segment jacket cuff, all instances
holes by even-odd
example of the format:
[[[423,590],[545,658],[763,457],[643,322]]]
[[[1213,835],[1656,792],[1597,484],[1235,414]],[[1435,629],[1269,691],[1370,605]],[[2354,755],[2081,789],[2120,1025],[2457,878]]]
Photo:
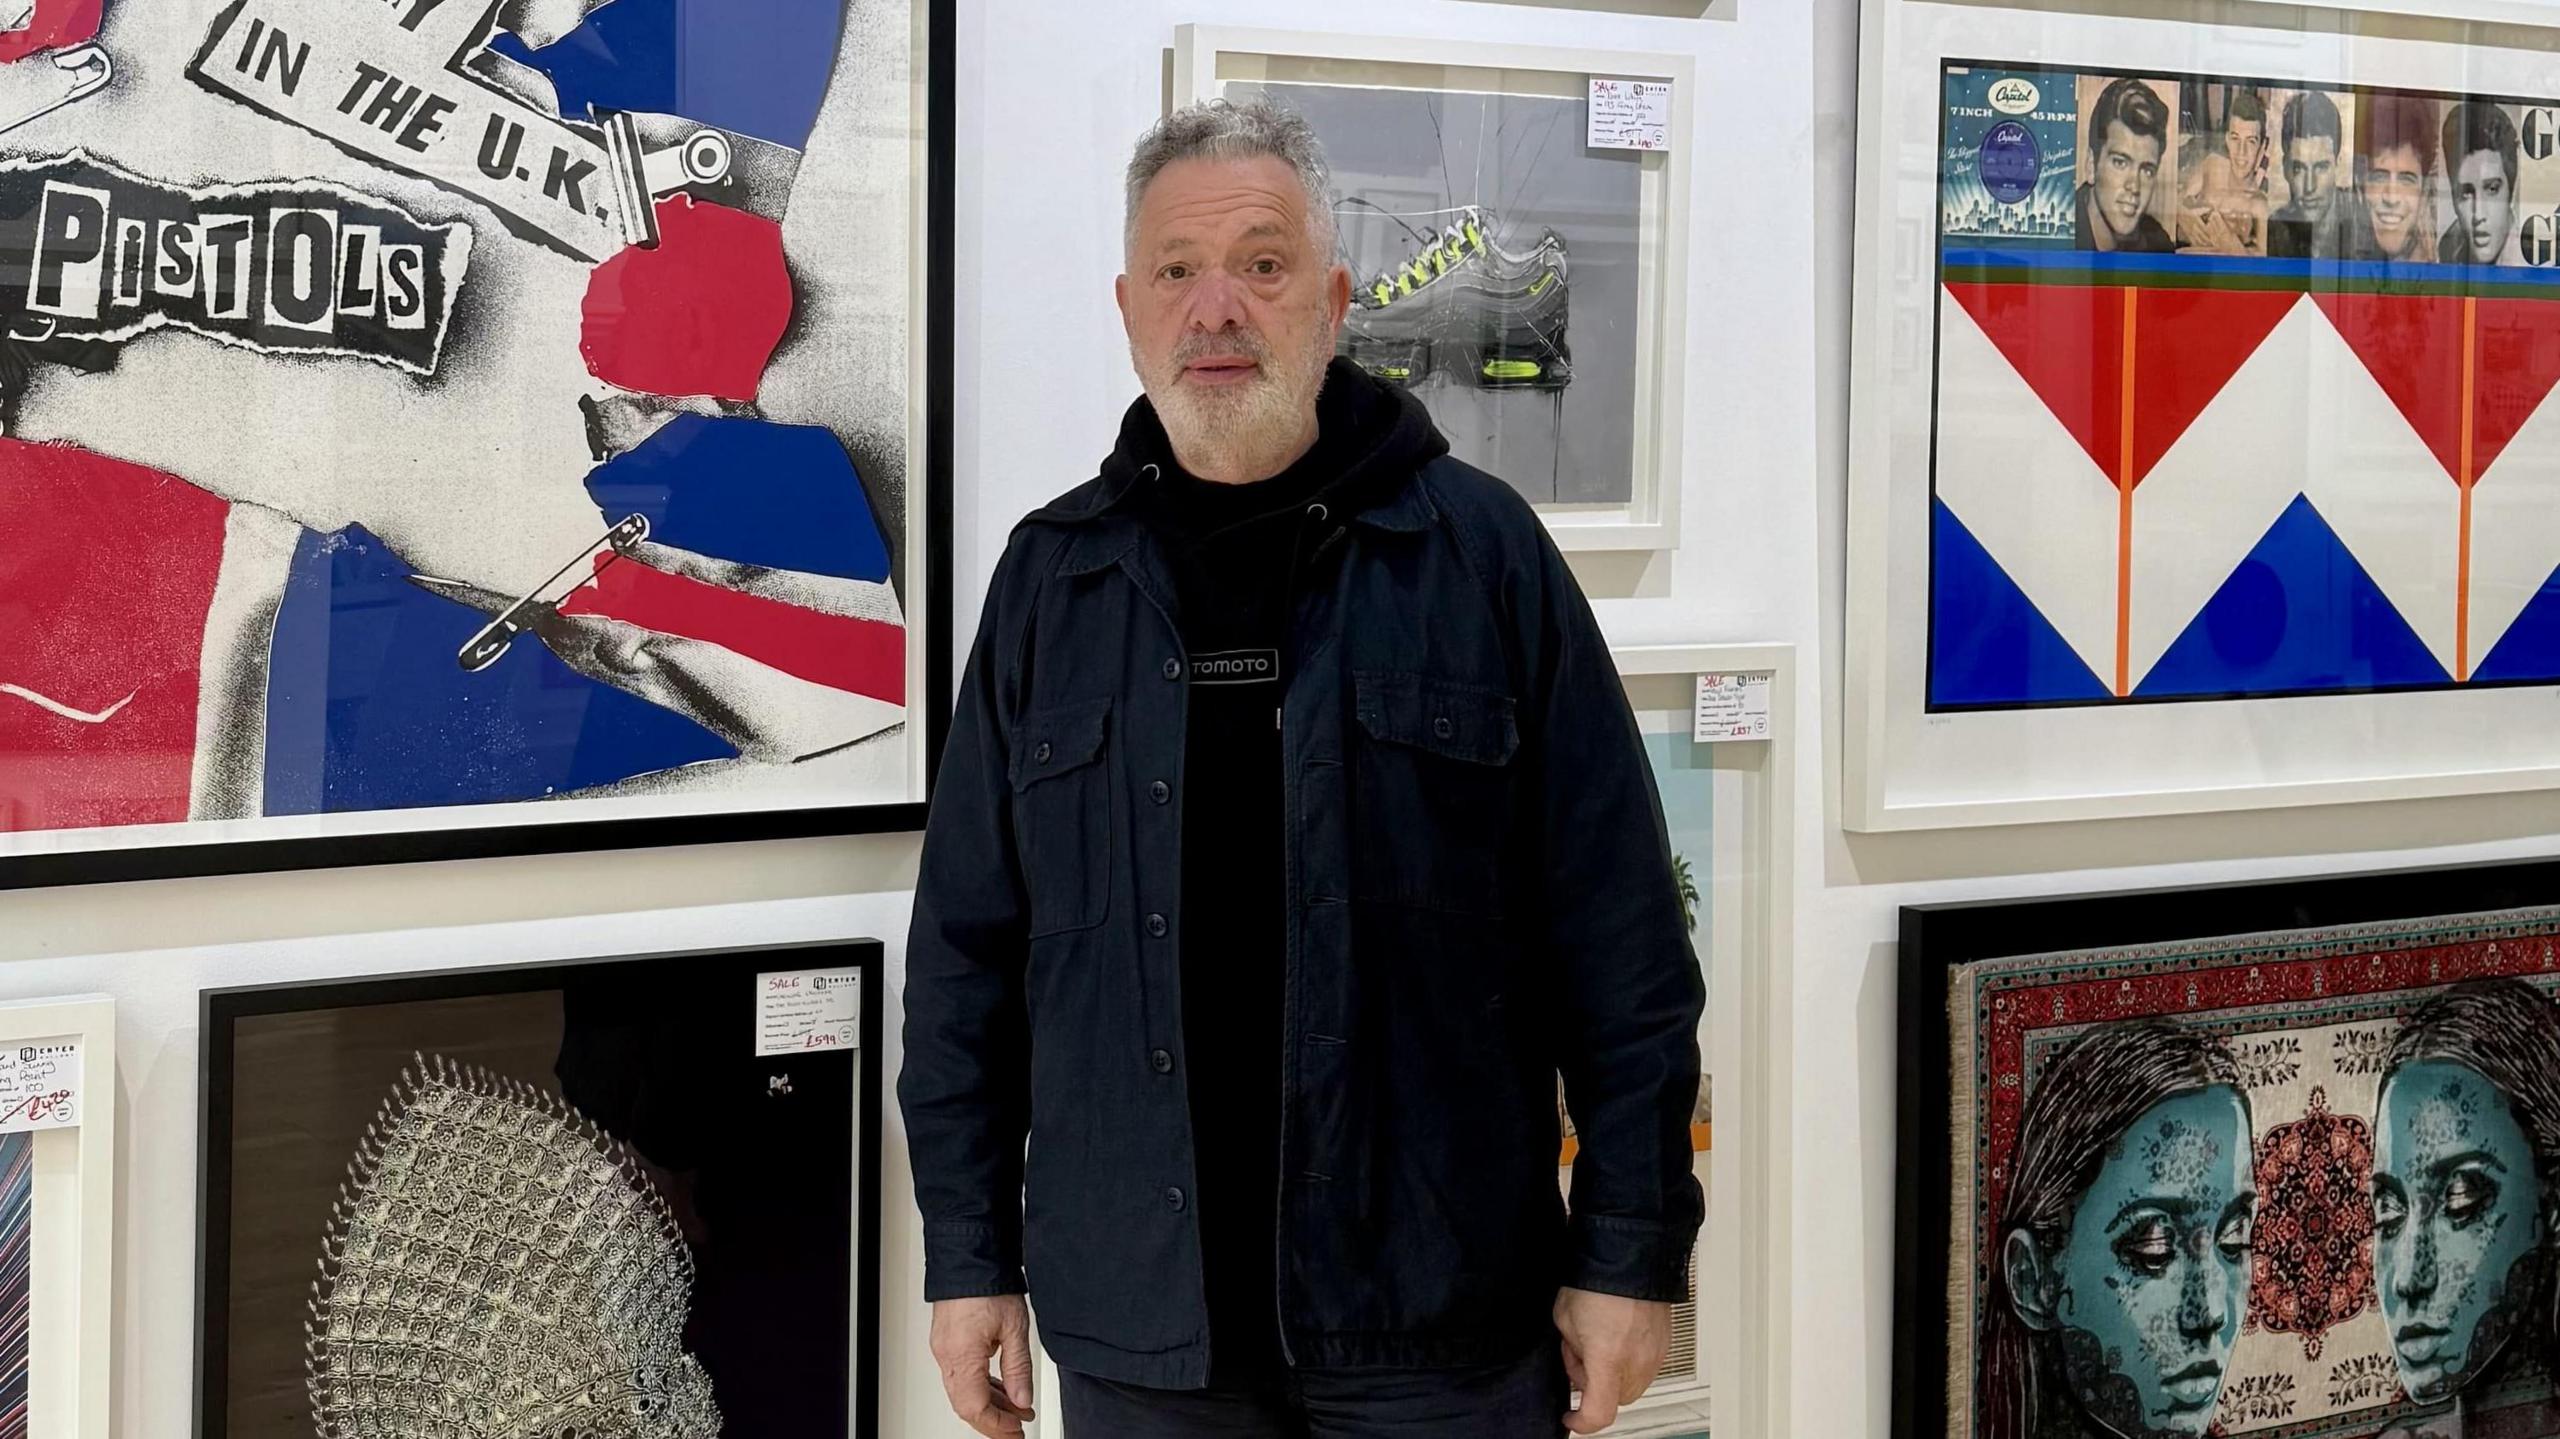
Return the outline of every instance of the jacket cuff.
[[[1567,1287],[1643,1300],[1676,1304],[1688,1298],[1688,1260],[1697,1235],[1694,1228],[1676,1228],[1655,1222],[1615,1217],[1576,1215],[1571,1220],[1571,1249],[1565,1282]]]
[[[1019,1258],[1018,1245],[991,1225],[979,1222],[953,1221],[924,1225],[926,1269],[924,1297],[927,1302],[1027,1293],[1027,1288]]]

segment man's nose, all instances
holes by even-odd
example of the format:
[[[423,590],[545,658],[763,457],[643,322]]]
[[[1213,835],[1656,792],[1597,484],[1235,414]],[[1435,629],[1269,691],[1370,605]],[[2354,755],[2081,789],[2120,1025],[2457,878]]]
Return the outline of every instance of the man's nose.
[[[1203,275],[1191,290],[1189,320],[1191,327],[1212,332],[1234,325],[1241,326],[1249,322],[1243,304],[1243,289],[1235,278],[1222,271],[1212,271]]]

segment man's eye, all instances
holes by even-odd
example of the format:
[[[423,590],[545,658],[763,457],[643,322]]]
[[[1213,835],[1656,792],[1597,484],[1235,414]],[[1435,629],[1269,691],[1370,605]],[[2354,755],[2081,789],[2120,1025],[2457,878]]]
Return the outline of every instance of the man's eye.
[[[1178,264],[1164,266],[1159,272],[1159,278],[1169,280],[1179,280],[1187,278],[1190,273],[1189,266]]]
[[[1281,267],[1276,260],[1268,259],[1262,259],[1253,263],[1252,269],[1254,273],[1262,275],[1269,275],[1278,273]]]

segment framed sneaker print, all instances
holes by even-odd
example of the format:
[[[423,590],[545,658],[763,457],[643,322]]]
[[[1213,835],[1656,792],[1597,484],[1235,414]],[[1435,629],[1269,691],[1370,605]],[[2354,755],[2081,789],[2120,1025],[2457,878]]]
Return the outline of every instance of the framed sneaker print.
[[[947,693],[951,0],[373,0],[21,0],[0,36],[0,248],[15,257],[0,292],[0,886],[919,826]]]
[[[719,1435],[742,1439],[878,1435],[880,944],[864,939],[212,989],[202,994],[202,1144],[196,1430],[205,1439],[296,1439],[316,1435]]]
[[[1865,11],[1843,796],[1852,829],[1890,830],[2467,794],[2560,786],[2560,488],[2560,90],[2547,69],[2550,10],[2492,0],[2216,8],[2177,3],[2035,7],[1872,0]]]
[[[1308,34],[1192,25],[1176,32],[1175,100],[1270,98],[1306,117],[1324,142],[1333,175],[1333,219],[1355,292],[1339,346],[1352,361],[1421,397],[1458,458],[1498,476],[1532,499],[1561,548],[1663,550],[1676,544],[1682,411],[1671,355],[1684,338],[1692,62],[1684,56]]]

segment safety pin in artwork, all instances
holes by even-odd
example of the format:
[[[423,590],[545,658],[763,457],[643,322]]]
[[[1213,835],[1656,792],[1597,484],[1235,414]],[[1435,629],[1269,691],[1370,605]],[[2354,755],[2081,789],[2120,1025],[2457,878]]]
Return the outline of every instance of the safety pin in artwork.
[[[51,65],[67,83],[61,88],[31,97],[14,109],[0,109],[0,133],[17,128],[105,89],[115,75],[111,57],[99,46],[91,42],[64,50],[49,56]],[[29,61],[29,69],[12,69],[11,73],[31,73],[34,63]]]
[[[650,534],[649,520],[641,513],[628,515],[532,591],[505,609],[472,637],[458,653],[459,665],[467,672],[477,672],[494,663],[508,651],[514,638],[528,626],[527,614],[536,606],[557,606],[579,587],[592,581],[612,560],[629,556]]]

